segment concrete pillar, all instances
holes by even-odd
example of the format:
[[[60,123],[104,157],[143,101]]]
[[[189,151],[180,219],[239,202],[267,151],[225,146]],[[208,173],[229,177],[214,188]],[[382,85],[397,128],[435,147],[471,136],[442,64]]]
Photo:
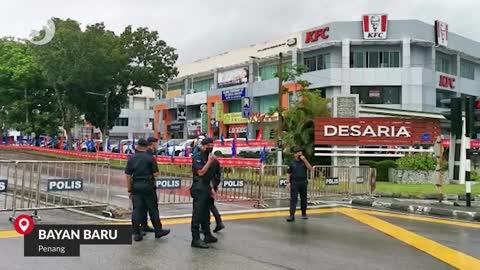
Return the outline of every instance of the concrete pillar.
[[[415,85],[412,81],[412,74],[413,70],[411,68],[411,40],[408,38],[404,38],[402,42],[402,77],[401,100],[401,106],[405,109],[410,110],[421,109],[422,100],[422,96],[417,94],[422,92],[422,84],[423,83],[419,82]]]
[[[402,42],[402,65],[404,68],[408,68],[411,67],[411,40],[408,38],[404,38]]]
[[[249,62],[249,80],[248,84],[247,95],[250,99],[250,107],[252,111],[254,107],[255,109],[254,100],[253,85],[256,79],[256,76],[255,76],[257,72],[255,72],[258,64],[252,59]],[[250,139],[255,138],[255,133],[253,124],[249,122],[247,125],[248,137]]]
[[[457,97],[461,97],[461,87],[460,72],[461,58],[459,53],[457,53],[456,56],[456,72],[455,89]]]
[[[346,39],[342,40],[342,75],[341,90],[341,94],[344,95],[350,95],[350,82],[349,84],[350,78],[350,41],[349,39]]]
[[[301,60],[299,58],[299,52],[297,48],[293,48],[295,49],[292,49],[292,65],[299,65],[297,64],[301,63]]]
[[[184,130],[183,135],[184,139],[188,139],[188,129],[187,125],[188,117],[187,96],[191,87],[190,88],[189,80],[190,80],[189,78],[185,78],[184,83],[185,87],[184,94],[184,103],[185,115]]]
[[[212,90],[216,89],[218,88],[217,84],[218,78],[218,69],[215,69],[214,72],[214,80],[213,78],[214,82],[213,80]]]
[[[129,109],[134,109],[134,97],[133,96],[129,96]]]

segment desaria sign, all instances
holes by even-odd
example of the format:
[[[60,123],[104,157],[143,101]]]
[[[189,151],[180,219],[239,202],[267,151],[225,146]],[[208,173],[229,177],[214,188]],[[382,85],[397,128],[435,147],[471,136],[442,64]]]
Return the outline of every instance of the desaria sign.
[[[315,119],[315,145],[363,146],[411,146],[419,144],[433,144],[436,138],[441,134],[441,130],[439,121],[434,119],[406,118],[382,117],[339,118],[327,117],[320,117]]]
[[[349,137],[349,136],[356,137],[368,137],[366,136],[375,137],[411,137],[410,133],[406,127],[402,126],[398,127],[392,126],[377,126],[373,127],[370,125],[363,127],[359,125],[351,125],[353,126],[345,125],[324,125],[324,137],[336,136],[340,136]]]

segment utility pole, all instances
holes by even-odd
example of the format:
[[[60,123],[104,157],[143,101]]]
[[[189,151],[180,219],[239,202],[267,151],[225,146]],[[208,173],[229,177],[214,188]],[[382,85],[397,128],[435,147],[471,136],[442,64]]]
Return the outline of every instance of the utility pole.
[[[281,115],[282,107],[283,85],[283,68],[282,57],[283,57],[282,53],[279,53],[279,61],[278,68],[277,72],[279,81],[278,88],[278,116],[277,137],[277,166],[281,166],[283,162],[282,157],[282,141],[281,137],[282,133],[282,113]]]
[[[105,136],[106,138],[104,146],[104,152],[108,152],[109,134],[108,126],[109,120],[109,97],[110,91],[107,91],[105,95],[106,102],[106,106],[105,111],[106,109],[105,116]]]

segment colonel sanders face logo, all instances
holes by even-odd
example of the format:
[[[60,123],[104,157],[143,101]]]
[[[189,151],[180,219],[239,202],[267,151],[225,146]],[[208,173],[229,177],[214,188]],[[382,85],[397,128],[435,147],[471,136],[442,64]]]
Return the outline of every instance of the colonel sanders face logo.
[[[375,32],[379,32],[378,30],[380,23],[381,19],[380,16],[376,15],[372,15],[374,16],[371,16],[370,22],[371,26],[374,31]]]

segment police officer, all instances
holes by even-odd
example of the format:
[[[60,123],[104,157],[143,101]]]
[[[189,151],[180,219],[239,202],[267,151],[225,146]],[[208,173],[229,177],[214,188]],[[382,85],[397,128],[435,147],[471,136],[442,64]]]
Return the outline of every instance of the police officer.
[[[307,183],[308,185],[307,177],[308,175],[307,170],[312,171],[313,168],[303,154],[303,149],[297,146],[292,149],[294,154],[294,158],[291,162],[288,169],[287,185],[290,190],[290,215],[287,221],[291,222],[295,220],[295,214],[297,203],[298,198],[298,194],[300,194],[302,215],[303,219],[308,219],[306,211],[307,209]]]
[[[164,230],[160,221],[158,206],[155,189],[154,177],[158,175],[158,167],[155,159],[149,154],[146,151],[149,145],[148,141],[142,138],[138,140],[136,152],[128,162],[125,170],[129,195],[132,200],[133,208],[132,216],[134,240],[139,241],[143,240],[143,236],[141,230],[141,224],[145,222],[147,210],[149,214],[155,230],[155,238],[160,238],[170,233],[168,229]]]
[[[218,232],[224,229],[225,227],[224,225],[220,214],[219,211],[215,205],[215,199],[213,195],[211,198],[211,203],[210,210],[213,215],[214,215],[216,223],[216,226],[213,232]],[[213,165],[214,169],[214,176],[212,184],[215,195],[218,191],[218,187],[221,181],[221,167],[217,159],[214,163]],[[210,222],[210,217],[209,220]]]
[[[200,151],[196,153],[192,160],[193,183],[191,189],[191,194],[193,198],[193,212],[191,224],[192,239],[191,246],[198,248],[209,248],[208,243],[214,243],[218,241],[211,233],[209,225],[209,215],[211,203],[211,199],[215,194],[212,186],[212,182],[215,172],[214,164],[216,159],[211,153],[213,149],[213,140],[210,138],[204,138],[201,143]],[[203,241],[200,237],[200,227],[205,237]]]

